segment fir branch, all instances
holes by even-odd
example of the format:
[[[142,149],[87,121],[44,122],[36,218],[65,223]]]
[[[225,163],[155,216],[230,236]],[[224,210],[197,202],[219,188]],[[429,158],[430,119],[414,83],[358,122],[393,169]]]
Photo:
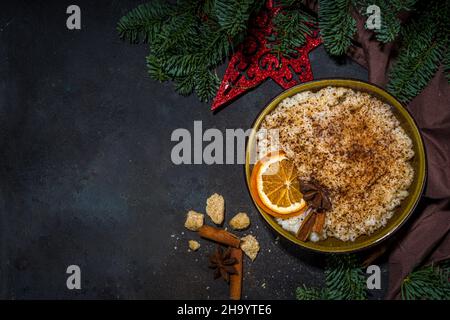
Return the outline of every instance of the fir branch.
[[[204,32],[205,42],[200,49],[204,57],[206,66],[209,67],[217,66],[220,63],[231,53],[235,45],[236,45],[233,40],[229,38],[228,32],[224,29],[215,30],[210,28]]]
[[[201,69],[196,72],[194,77],[195,81],[195,91],[200,100],[204,102],[208,101],[212,97],[214,96],[220,83],[220,80],[216,74],[206,69]]]
[[[216,0],[215,5],[215,14],[218,18],[218,22],[222,28],[226,31],[229,37],[233,37],[242,32],[246,30],[246,23],[250,16],[251,10],[254,0]]]
[[[438,1],[432,1],[423,14],[412,19],[412,22],[406,26],[402,32],[403,39],[401,49],[396,62],[389,73],[389,81],[387,89],[402,102],[408,102],[422,91],[431,79],[437,70],[439,65],[442,60],[446,45],[448,35],[441,32],[445,29],[445,23],[448,19],[442,12],[446,12],[445,1],[443,5]]]
[[[356,256],[350,254],[348,255],[331,255],[328,260],[328,267],[325,272],[326,278],[326,283],[329,299],[342,300],[362,300],[367,298],[366,285],[366,281],[364,273]]]
[[[150,3],[140,5],[121,18],[118,23],[117,30],[121,39],[123,39],[131,43],[146,42],[151,42],[161,30],[164,23],[174,12],[173,7],[165,1],[161,0]]]
[[[355,255],[349,254],[347,255],[332,255],[327,258],[327,265],[325,271],[325,288],[309,288],[304,285],[297,288],[295,293],[298,300],[321,300],[325,299],[334,300],[358,300],[367,299],[366,281],[364,272]],[[401,297],[405,300],[427,299],[440,300],[450,300],[450,260],[446,260],[437,266],[427,266],[414,271],[403,280],[401,287]]]
[[[418,48],[414,49],[412,54],[407,55],[407,52],[401,52],[395,65],[389,73],[390,80],[388,84],[387,89],[402,102],[407,103],[420,93],[422,90],[428,83],[438,69],[438,64],[441,59],[442,46],[436,39],[432,42],[427,41],[430,47]]]
[[[398,17],[399,13],[403,11],[408,11],[412,10],[417,0],[354,0],[354,5],[363,16],[370,16],[366,9],[371,5],[375,5],[380,8],[381,20],[381,24],[380,29],[375,29],[373,30],[378,41],[385,43],[391,42],[395,40],[399,34],[401,29],[401,22]]]
[[[151,78],[157,81],[162,82],[169,80],[170,78],[165,71],[164,68],[162,61],[157,57],[153,54],[151,54],[146,57],[148,72]]]
[[[196,84],[195,82],[195,78],[193,74],[188,74],[188,75],[181,77],[177,77],[176,79],[175,86],[175,90],[180,94],[184,96],[187,96],[191,94],[194,90]]]
[[[407,300],[427,299],[440,300],[450,300],[450,284],[449,280],[450,272],[450,268],[448,264],[442,264],[441,267],[430,266],[424,267],[411,273],[409,276],[404,279],[401,288],[401,295],[402,299]]]
[[[328,297],[326,289],[309,288],[304,285],[302,286],[297,288],[296,291],[296,299],[299,300],[326,300],[329,298]]]
[[[199,1],[200,3],[198,10],[198,14],[204,19],[210,16],[213,16],[215,7],[215,0],[202,0],[204,1]]]
[[[390,4],[391,8],[397,12],[403,11],[404,10],[408,11],[413,10],[414,7],[418,0],[382,0],[386,2],[386,1]],[[371,0],[367,0],[369,1]]]
[[[174,54],[166,57],[163,63],[165,72],[169,75],[170,78],[181,77],[191,74],[193,74],[196,69],[200,66],[204,66],[204,55],[201,53],[180,53],[178,54]]]
[[[296,297],[300,300],[326,299],[331,300],[362,300],[367,298],[366,283],[366,279],[362,268],[356,256],[352,254],[345,255],[330,255],[327,259],[327,265],[325,271],[325,288],[321,289],[313,288],[309,288],[305,286],[296,288]]]
[[[156,55],[164,55],[172,53],[180,53],[180,48],[187,48],[192,45],[193,40],[198,34],[198,21],[195,15],[194,15],[189,11],[184,11],[184,12],[173,16],[166,22],[152,43],[152,48]]]
[[[376,29],[374,30],[377,40],[384,43],[388,43],[394,41],[397,37],[400,32],[401,28],[401,23],[397,16],[397,12],[390,9],[388,6],[384,5],[384,0],[381,9],[382,14],[381,17],[381,25],[380,29]]]
[[[210,100],[215,94],[219,85],[219,81],[214,69],[228,57],[234,48],[244,37],[248,24],[248,20],[253,12],[261,7],[263,0],[235,0],[231,1],[219,0],[178,0],[175,5],[168,4],[164,1],[158,1],[138,6],[120,19],[117,29],[121,38],[134,43],[142,41],[149,43],[151,53],[146,57],[148,70],[151,77],[158,81],[173,80],[175,84],[176,91],[183,95],[187,95],[195,91],[202,101]]]
[[[266,44],[273,52],[279,55],[289,56],[291,54],[296,53],[296,48],[302,46],[306,40],[306,36],[311,34],[313,26],[316,22],[316,20],[299,6],[294,5],[292,0],[288,3],[282,2],[280,5],[284,8],[282,12],[274,17],[273,21],[274,29],[274,35],[268,37],[269,42]]]
[[[351,0],[337,0],[333,1],[323,0],[319,0],[319,24],[320,30],[325,47],[328,52],[333,55],[341,55],[345,53],[350,45],[352,40],[352,38],[356,31],[356,22],[349,13],[350,10]]]

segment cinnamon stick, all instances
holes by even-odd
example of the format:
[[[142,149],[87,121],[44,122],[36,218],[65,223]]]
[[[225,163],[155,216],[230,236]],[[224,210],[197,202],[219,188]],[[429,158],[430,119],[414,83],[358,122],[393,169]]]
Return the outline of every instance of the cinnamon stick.
[[[230,299],[235,300],[240,300],[241,298],[242,287],[243,273],[243,253],[241,249],[233,248],[231,248],[231,253],[230,258],[234,258],[238,261],[237,262],[234,266],[237,272],[236,274],[231,274],[230,277]]]
[[[315,222],[312,228],[312,232],[314,232],[320,235],[322,232],[325,221],[325,213],[324,212],[316,213],[316,215]]]
[[[316,218],[316,213],[312,210],[305,218],[304,222],[302,224],[299,229],[297,233],[297,238],[301,240],[302,241],[307,241],[315,222]]]
[[[231,233],[225,230],[206,225],[204,225],[198,229],[198,232],[201,237],[218,242],[219,243],[236,248],[239,248],[240,243],[240,239],[238,237]]]

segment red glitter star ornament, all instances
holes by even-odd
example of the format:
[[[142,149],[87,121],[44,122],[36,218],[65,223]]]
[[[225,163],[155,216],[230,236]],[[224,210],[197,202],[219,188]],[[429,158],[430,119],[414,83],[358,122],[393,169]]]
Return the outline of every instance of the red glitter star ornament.
[[[280,85],[282,88],[287,89],[297,84],[308,81],[313,79],[308,53],[319,45],[321,41],[316,30],[311,36],[306,36],[306,42],[302,47],[296,48],[296,53],[292,55],[288,58],[282,55],[275,54],[265,45],[270,41],[266,38],[273,34],[272,18],[279,13],[281,8],[273,5],[273,0],[268,0],[258,16],[250,22],[249,32],[247,37],[232,56],[218,91],[212,105],[211,110],[216,110],[233,100],[247,91],[257,86],[268,78],[270,78]]]

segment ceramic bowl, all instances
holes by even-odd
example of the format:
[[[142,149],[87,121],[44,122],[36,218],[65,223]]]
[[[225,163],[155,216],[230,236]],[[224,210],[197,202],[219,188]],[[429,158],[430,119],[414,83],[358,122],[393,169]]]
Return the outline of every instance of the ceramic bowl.
[[[426,179],[426,157],[422,138],[419,130],[413,118],[404,106],[393,96],[381,88],[369,83],[363,81],[350,79],[324,79],[301,84],[285,91],[272,100],[262,111],[255,120],[252,132],[247,141],[245,171],[247,186],[249,186],[251,172],[253,167],[250,162],[251,156],[250,152],[256,142],[256,133],[260,126],[265,116],[271,112],[282,100],[303,91],[316,91],[328,86],[345,87],[360,91],[366,92],[390,105],[395,115],[403,128],[412,140],[415,155],[411,162],[415,172],[413,181],[409,189],[409,196],[403,200],[400,206],[396,208],[393,216],[384,227],[379,229],[371,235],[358,237],[355,241],[349,241],[345,242],[334,238],[329,238],[325,240],[317,242],[304,242],[299,240],[291,233],[282,228],[273,217],[260,208],[255,202],[250,192],[252,199],[261,215],[269,224],[272,228],[282,236],[302,247],[316,251],[330,253],[347,252],[352,252],[364,249],[375,245],[387,238],[397,231],[413,212],[423,192]]]

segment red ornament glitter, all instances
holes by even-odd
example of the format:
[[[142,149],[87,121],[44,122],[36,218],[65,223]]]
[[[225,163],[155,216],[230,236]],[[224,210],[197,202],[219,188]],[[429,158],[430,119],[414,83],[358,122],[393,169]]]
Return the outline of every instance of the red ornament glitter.
[[[250,21],[249,33],[247,37],[232,56],[229,63],[221,84],[212,105],[211,110],[215,110],[228,103],[249,90],[257,86],[268,78],[270,78],[280,85],[282,88],[287,89],[297,84],[308,81],[313,79],[308,53],[322,42],[316,30],[311,36],[306,37],[305,45],[296,49],[297,52],[289,58],[281,55],[279,56],[273,53],[266,45],[269,41],[267,37],[273,34],[272,18],[279,13],[281,8],[273,5],[273,0],[268,0],[265,6],[261,11],[256,18]]]

